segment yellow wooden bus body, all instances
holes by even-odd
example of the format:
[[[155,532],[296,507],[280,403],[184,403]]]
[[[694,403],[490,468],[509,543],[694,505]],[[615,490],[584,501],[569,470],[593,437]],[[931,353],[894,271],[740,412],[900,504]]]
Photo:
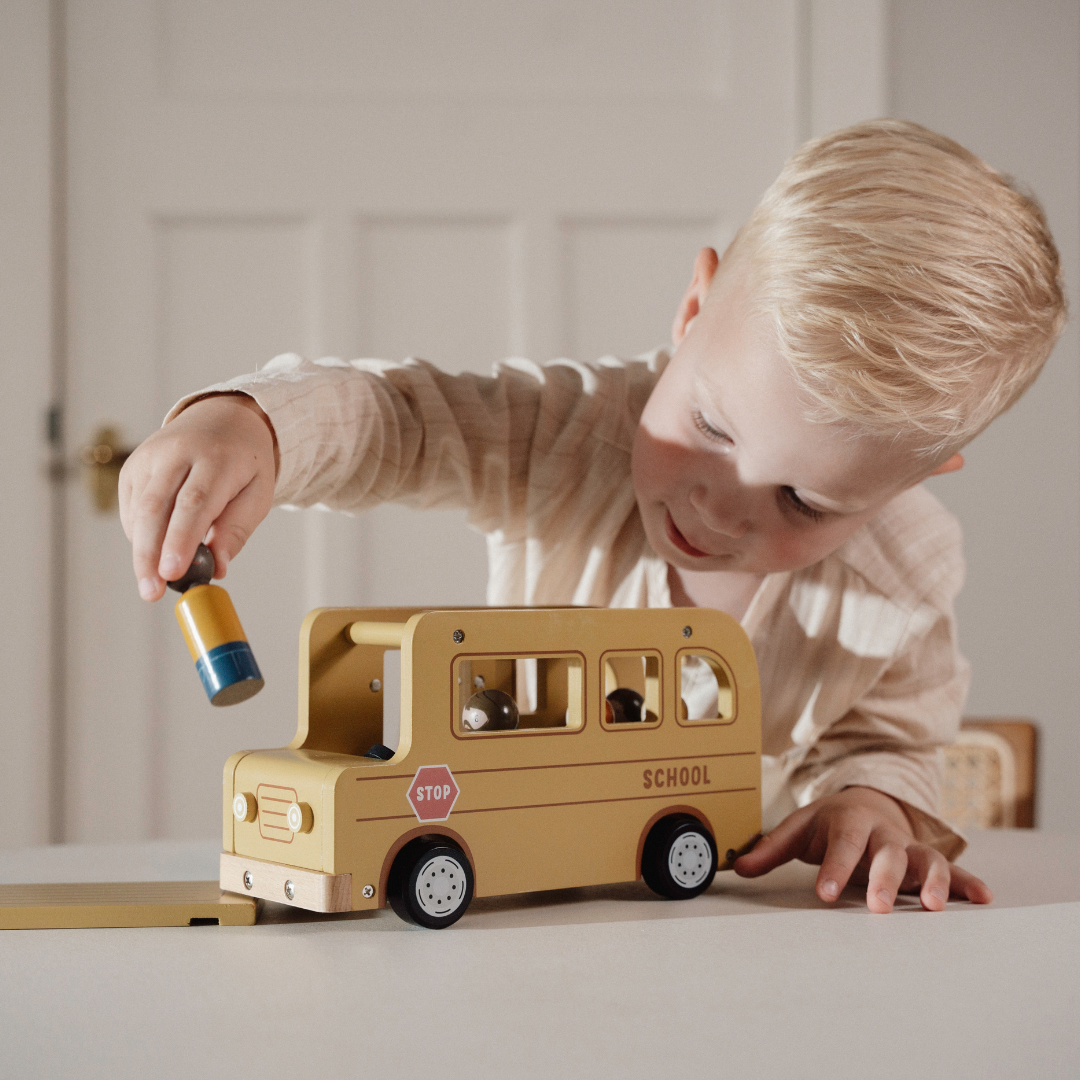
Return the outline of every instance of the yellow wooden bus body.
[[[477,896],[623,882],[639,878],[643,842],[654,822],[674,812],[696,816],[714,836],[722,870],[760,831],[760,697],[756,662],[748,639],[735,620],[710,609],[621,610],[584,608],[445,610],[337,608],[309,613],[301,629],[298,731],[288,748],[234,753],[225,766],[221,888],[318,911],[355,910],[385,905],[388,874],[397,851],[416,836],[449,836],[471,861]],[[533,663],[533,699],[545,702],[517,730],[468,732],[461,724],[461,707],[475,686],[529,673],[520,664]],[[400,739],[392,760],[362,756],[383,737],[383,658],[401,640]],[[716,719],[690,720],[680,694],[680,664],[686,656],[707,662],[721,686]],[[424,804],[408,797],[421,767],[446,766],[458,793],[445,820],[421,820]],[[645,721],[611,724],[605,696],[616,671],[629,671],[648,703]]]

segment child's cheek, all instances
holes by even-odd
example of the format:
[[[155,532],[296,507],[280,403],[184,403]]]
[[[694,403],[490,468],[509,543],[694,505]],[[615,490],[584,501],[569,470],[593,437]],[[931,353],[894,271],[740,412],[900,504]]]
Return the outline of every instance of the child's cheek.
[[[811,529],[787,528],[773,535],[766,558],[772,571],[795,570],[803,568],[819,561],[838,547],[843,541],[844,537],[836,537],[832,535],[833,530],[817,528]]]
[[[634,487],[639,500],[647,502],[668,500],[679,483],[680,478],[687,473],[689,465],[688,456],[683,448],[674,443],[663,442],[650,434],[639,431],[634,447],[631,470]]]

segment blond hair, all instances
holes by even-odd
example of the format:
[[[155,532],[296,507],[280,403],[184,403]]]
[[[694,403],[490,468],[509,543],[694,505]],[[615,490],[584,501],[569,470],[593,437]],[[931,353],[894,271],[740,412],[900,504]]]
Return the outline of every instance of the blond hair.
[[[912,439],[922,454],[944,458],[967,442],[1020,397],[1036,377],[1064,326],[1066,313],[1058,255],[1039,204],[1007,178],[961,146],[914,123],[883,119],[851,127],[807,143],[788,162],[724,257],[748,255],[754,297],[775,323],[779,346],[819,422],[847,422],[856,432]]]

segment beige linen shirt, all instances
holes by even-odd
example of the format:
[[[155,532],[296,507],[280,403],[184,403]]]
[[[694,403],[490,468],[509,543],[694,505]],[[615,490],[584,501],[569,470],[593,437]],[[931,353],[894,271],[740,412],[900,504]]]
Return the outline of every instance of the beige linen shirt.
[[[492,377],[445,374],[423,361],[306,361],[293,354],[277,357],[256,374],[233,379],[177,403],[168,418],[205,393],[240,390],[253,396],[272,421],[281,454],[274,503],[357,511],[390,500],[417,507],[465,507],[470,524],[486,535],[489,555],[488,603],[495,605],[671,606],[666,563],[649,547],[638,512],[630,471],[631,445],[642,409],[669,357],[661,351],[632,362],[608,357],[590,365],[563,360],[541,366],[521,359],[497,364]],[[905,802],[919,838],[955,858],[964,840],[936,817],[940,746],[955,739],[970,674],[957,648],[953,604],[964,575],[959,526],[930,493],[918,486],[903,493],[835,552],[804,570],[766,575],[742,620],[758,659],[763,699],[763,801],[767,826],[792,809],[853,784],[875,787]]]

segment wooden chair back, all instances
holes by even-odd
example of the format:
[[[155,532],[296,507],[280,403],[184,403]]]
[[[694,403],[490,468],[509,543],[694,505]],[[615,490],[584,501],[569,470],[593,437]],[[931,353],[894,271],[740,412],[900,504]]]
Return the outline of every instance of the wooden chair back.
[[[1037,738],[1037,726],[1031,721],[1022,718],[965,718],[958,740],[944,751],[944,765],[940,805],[941,817],[959,828],[1033,828],[1034,820]]]

